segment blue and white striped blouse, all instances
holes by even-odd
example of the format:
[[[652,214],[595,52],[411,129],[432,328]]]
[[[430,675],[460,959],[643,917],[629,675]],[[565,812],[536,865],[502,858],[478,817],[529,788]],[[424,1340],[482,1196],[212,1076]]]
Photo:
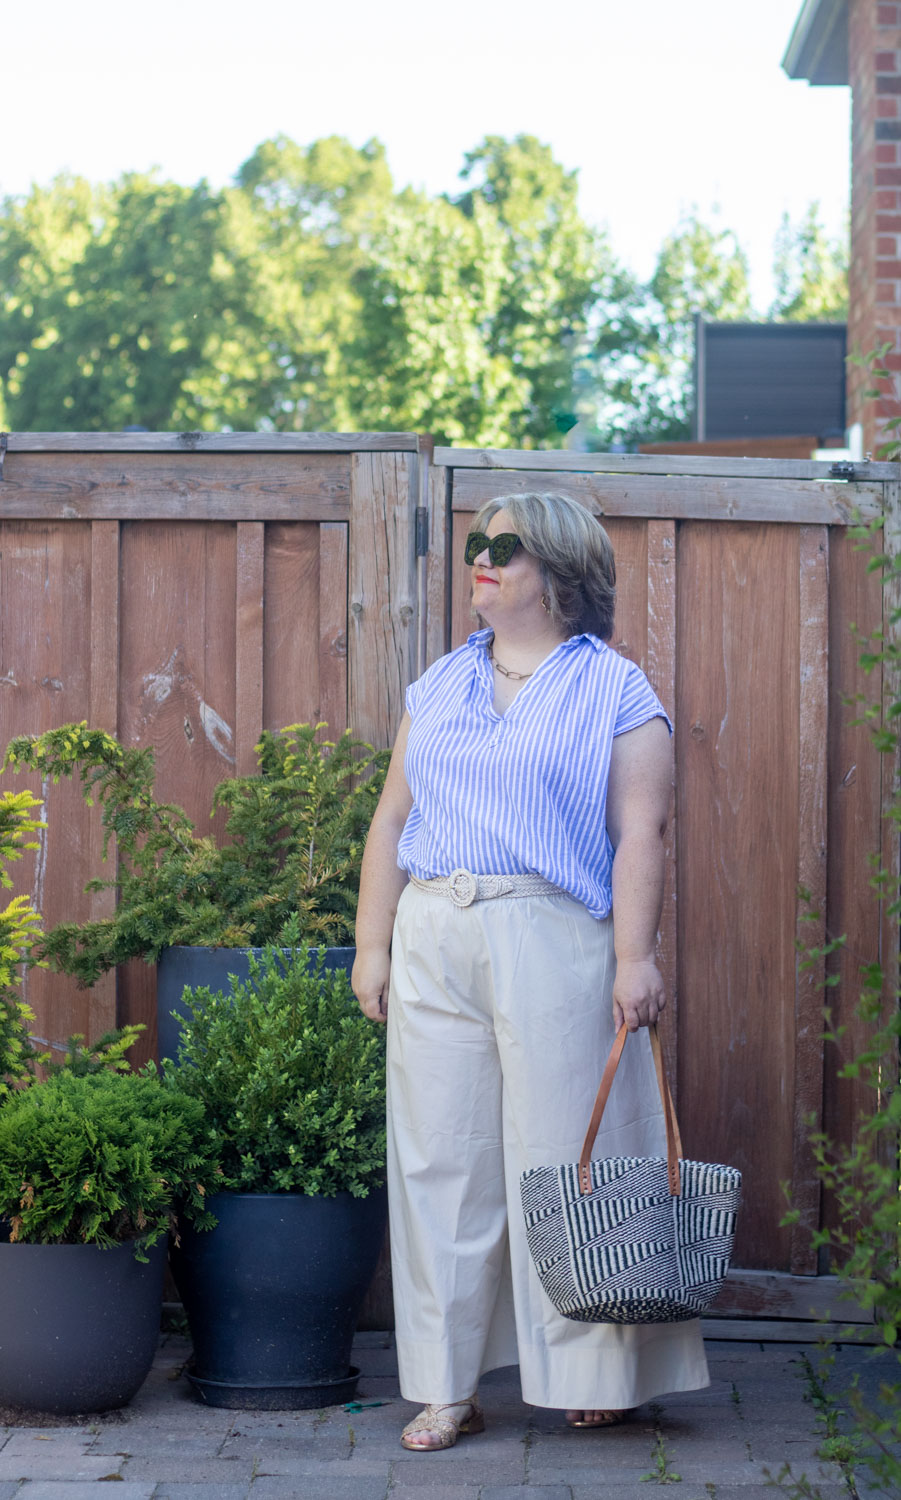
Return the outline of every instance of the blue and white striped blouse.
[[[606,829],[605,810],[612,739],[658,715],[670,722],[641,669],[590,634],[575,635],[556,647],[522,687],[502,717],[493,708],[493,671],[486,649],[493,632],[487,628],[471,634],[466,644],[438,660],[407,690],[406,704],[411,720],[404,769],[414,803],[398,845],[398,865],[423,879],[445,876],[459,866],[479,874],[540,874],[584,903],[594,917],[607,917],[612,905],[611,874],[613,851]]]

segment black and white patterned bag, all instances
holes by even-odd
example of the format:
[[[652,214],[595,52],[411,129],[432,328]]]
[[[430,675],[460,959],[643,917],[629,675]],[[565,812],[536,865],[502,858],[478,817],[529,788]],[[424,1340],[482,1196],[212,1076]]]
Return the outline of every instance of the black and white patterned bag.
[[[628,1032],[623,1025],[608,1059],[579,1162],[531,1169],[521,1175],[521,1193],[528,1245],[544,1290],[562,1316],[579,1321],[630,1324],[684,1321],[702,1314],[719,1292],[728,1270],[741,1191],[741,1174],[734,1168],[684,1160],[656,1026],[649,1029],[666,1124],[667,1158],[612,1157],[591,1161],[590,1156]]]

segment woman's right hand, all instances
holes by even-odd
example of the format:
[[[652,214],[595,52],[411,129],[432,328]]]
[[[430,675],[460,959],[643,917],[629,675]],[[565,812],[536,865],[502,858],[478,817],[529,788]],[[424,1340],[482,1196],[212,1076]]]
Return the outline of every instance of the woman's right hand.
[[[390,974],[390,955],[388,951],[380,947],[358,949],[351,974],[351,986],[363,1013],[371,1020],[384,1023],[387,1019],[388,997]]]

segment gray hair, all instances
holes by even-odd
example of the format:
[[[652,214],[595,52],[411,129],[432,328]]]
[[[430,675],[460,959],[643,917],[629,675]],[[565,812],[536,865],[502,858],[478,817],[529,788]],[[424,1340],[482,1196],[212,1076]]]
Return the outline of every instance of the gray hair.
[[[491,518],[502,509],[507,512],[525,550],[539,561],[550,616],[566,637],[587,632],[609,641],[613,631],[616,591],[615,557],[609,538],[601,523],[580,503],[561,493],[519,493],[498,497],[484,503],[473,520],[471,529],[484,532]]]

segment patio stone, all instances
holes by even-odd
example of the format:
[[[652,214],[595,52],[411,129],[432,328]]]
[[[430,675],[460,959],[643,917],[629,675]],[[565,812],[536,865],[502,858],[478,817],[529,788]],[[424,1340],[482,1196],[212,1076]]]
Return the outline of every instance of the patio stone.
[[[470,1483],[448,1482],[440,1480],[434,1480],[423,1474],[421,1483],[413,1484],[414,1475],[410,1470],[405,1469],[393,1478],[390,1494],[392,1498],[397,1495],[415,1496],[415,1500],[479,1500],[480,1486],[478,1482]],[[524,1489],[522,1493],[524,1498],[528,1496],[529,1491]]]
[[[172,1483],[216,1483],[225,1485],[243,1482],[249,1484],[252,1477],[252,1462],[248,1459],[197,1458],[179,1457],[177,1453],[157,1451],[120,1458],[119,1465],[124,1479],[130,1481],[150,1481]]]
[[[571,1500],[572,1490],[568,1484],[544,1484],[535,1486],[487,1486],[482,1488],[480,1500]]]
[[[246,1484],[227,1485],[215,1484],[162,1484],[153,1491],[153,1500],[247,1500],[251,1493],[251,1487]]]
[[[298,1491],[296,1479],[257,1478],[252,1487],[252,1500],[387,1500],[388,1481],[387,1475],[382,1478],[371,1477],[347,1478],[305,1478],[302,1492]]]
[[[97,1500],[96,1483],[38,1480],[33,1482],[28,1482],[17,1490],[16,1494],[31,1500]],[[124,1483],[115,1486],[116,1500],[152,1500],[155,1486],[149,1483],[137,1484]]]
[[[90,1452],[97,1436],[86,1432],[75,1432],[65,1429],[45,1433],[34,1429],[12,1429],[8,1439],[0,1449],[0,1457],[7,1459],[13,1456],[27,1456],[38,1455],[50,1457],[60,1462],[74,1461]],[[111,1437],[119,1431],[114,1428]]]
[[[413,1490],[421,1487],[430,1481],[445,1483],[456,1482],[461,1485],[520,1485],[525,1483],[527,1478],[522,1458],[514,1456],[509,1460],[488,1457],[464,1459],[455,1448],[422,1455],[402,1453],[392,1465],[393,1485]]]
[[[98,1480],[118,1468],[118,1461],[106,1456],[80,1455],[59,1459],[44,1451],[47,1445],[42,1444],[40,1453],[33,1455],[12,1454],[7,1457],[6,1450],[0,1451],[0,1481],[16,1481],[29,1479],[53,1481],[63,1479],[70,1482],[80,1481],[86,1483]]]

